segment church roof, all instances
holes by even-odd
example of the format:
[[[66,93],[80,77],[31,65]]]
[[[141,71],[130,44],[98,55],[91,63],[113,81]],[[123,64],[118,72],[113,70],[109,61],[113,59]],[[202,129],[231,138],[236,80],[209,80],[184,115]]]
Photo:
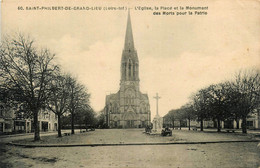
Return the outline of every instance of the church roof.
[[[107,95],[106,96],[106,101],[109,102],[109,100],[119,100],[119,92],[115,93]]]

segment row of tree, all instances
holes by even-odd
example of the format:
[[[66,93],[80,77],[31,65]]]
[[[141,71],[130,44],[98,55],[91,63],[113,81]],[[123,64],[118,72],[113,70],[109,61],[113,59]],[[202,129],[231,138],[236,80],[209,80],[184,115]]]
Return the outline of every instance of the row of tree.
[[[64,73],[55,61],[55,55],[51,53],[48,49],[39,49],[31,38],[20,34],[13,37],[7,36],[4,39],[1,43],[0,56],[0,82],[1,88],[7,92],[16,93],[14,94],[4,94],[9,96],[5,97],[6,104],[11,104],[14,102],[22,103],[25,108],[26,115],[31,117],[33,119],[34,135],[34,141],[40,140],[40,136],[38,118],[39,113],[42,109],[46,109],[50,110],[57,115],[58,121],[58,136],[61,137],[61,116],[68,112],[71,116],[71,133],[74,134],[74,126],[75,116],[81,112],[88,112],[89,116],[94,116],[94,113],[92,109],[89,105],[89,99],[90,95],[85,87],[76,80],[76,78],[69,74]]]
[[[190,97],[190,102],[178,109],[171,110],[164,118],[172,122],[173,126],[176,119],[181,123],[184,120],[188,120],[190,130],[190,121],[196,119],[200,122],[200,128],[203,132],[203,121],[208,120],[217,121],[217,131],[220,132],[221,130],[221,121],[230,120],[237,120],[237,129],[239,126],[239,120],[242,119],[242,132],[247,134],[247,119],[250,114],[257,112],[260,108],[260,74],[258,69],[254,69],[252,70],[247,70],[241,71],[235,75],[234,80],[227,81],[220,83],[211,85],[205,88],[201,89]]]

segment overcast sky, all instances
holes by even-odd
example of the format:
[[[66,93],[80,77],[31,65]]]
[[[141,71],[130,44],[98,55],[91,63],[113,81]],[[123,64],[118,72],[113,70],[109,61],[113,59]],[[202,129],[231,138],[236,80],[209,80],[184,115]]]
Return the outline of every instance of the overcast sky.
[[[18,6],[59,6],[99,6],[103,7],[110,6],[124,6],[132,8],[131,13],[132,25],[135,47],[138,53],[140,68],[140,89],[143,93],[147,93],[150,101],[152,116],[156,113],[156,105],[154,97],[157,91],[161,97],[159,101],[159,113],[162,117],[171,109],[178,108],[187,102],[190,95],[197,90],[210,84],[217,83],[231,78],[235,72],[242,68],[255,67],[260,67],[260,2],[256,0],[242,1],[206,1],[152,1],[148,3],[144,1],[132,1],[124,0],[103,2],[99,0],[88,1],[76,0],[72,1],[66,0],[60,0],[51,3],[47,0],[24,3],[20,1],[14,2],[10,1],[2,3],[2,34],[8,34],[14,32],[21,32],[31,35],[40,46],[48,48],[57,55],[57,59],[65,70],[75,75],[88,89],[91,94],[91,104],[97,112],[105,106],[105,95],[119,91],[121,54],[123,49],[127,18],[127,11],[39,11],[17,10]],[[208,16],[154,16],[152,11],[145,11],[135,10],[135,6],[208,6]]]

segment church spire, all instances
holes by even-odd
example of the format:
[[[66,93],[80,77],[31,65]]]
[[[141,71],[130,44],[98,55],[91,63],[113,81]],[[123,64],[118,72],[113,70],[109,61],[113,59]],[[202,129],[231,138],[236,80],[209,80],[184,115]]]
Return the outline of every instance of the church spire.
[[[127,25],[125,37],[125,43],[124,50],[134,50],[134,43],[132,30],[131,21],[130,14],[130,10],[128,10],[128,14]]]
[[[134,42],[132,30],[131,20],[130,15],[130,11],[128,11],[127,25],[126,29],[125,40],[124,48],[122,53],[121,66],[121,81],[138,81],[139,83],[139,65],[137,53],[134,47]]]

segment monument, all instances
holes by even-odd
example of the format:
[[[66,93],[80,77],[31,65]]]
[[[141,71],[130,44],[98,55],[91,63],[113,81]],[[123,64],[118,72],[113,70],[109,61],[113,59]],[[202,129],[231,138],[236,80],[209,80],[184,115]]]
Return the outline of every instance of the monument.
[[[157,92],[155,97],[154,97],[156,100],[156,116],[154,118],[152,124],[153,122],[152,134],[161,134],[161,131],[163,127],[163,121],[162,117],[159,116],[158,109],[158,101],[161,97],[158,96],[158,94]]]

